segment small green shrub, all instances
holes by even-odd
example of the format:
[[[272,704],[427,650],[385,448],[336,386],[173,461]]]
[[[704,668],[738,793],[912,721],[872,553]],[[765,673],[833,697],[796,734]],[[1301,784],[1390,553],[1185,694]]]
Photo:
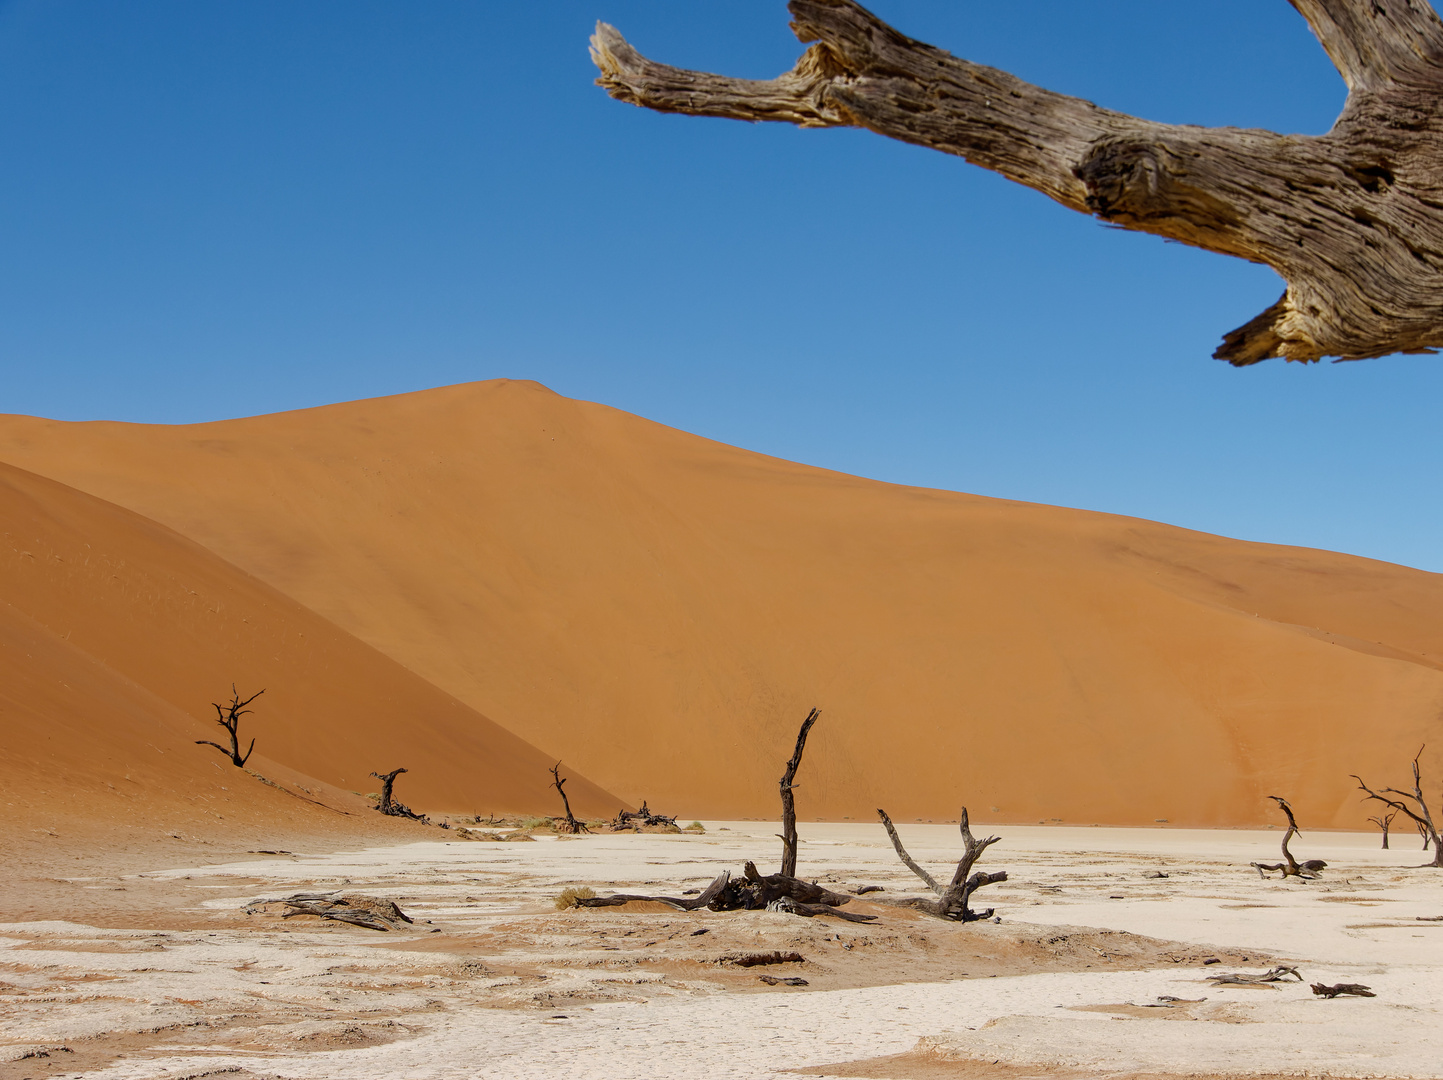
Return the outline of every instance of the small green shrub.
[[[557,910],[566,910],[578,906],[577,901],[581,899],[587,899],[594,898],[596,894],[589,886],[569,886],[554,898],[554,903]]]
[[[517,827],[522,830],[538,828],[551,828],[555,825],[553,819],[546,817],[526,817],[519,820]]]
[[[697,821],[694,821],[686,827],[685,831],[704,832],[705,830],[701,822]]]

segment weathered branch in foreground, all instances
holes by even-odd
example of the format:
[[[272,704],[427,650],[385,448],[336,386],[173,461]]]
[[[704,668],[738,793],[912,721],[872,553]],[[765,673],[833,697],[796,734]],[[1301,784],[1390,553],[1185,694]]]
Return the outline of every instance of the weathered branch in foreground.
[[[1288,281],[1287,292],[1274,306],[1227,336],[1215,356],[1241,366],[1278,356],[1292,360],[1357,359],[1443,348],[1443,23],[1424,0],[1290,0],[1313,29],[1350,87],[1348,102],[1332,131],[1316,138],[1233,128],[1203,128],[1150,122],[1034,86],[1004,71],[975,64],[902,35],[852,0],[791,0],[792,29],[809,47],[792,70],[773,80],[744,80],[675,68],[646,59],[613,27],[600,22],[591,43],[600,83],[613,97],[658,111],[819,127],[857,127],[962,157],[1105,222],[1268,265]]]

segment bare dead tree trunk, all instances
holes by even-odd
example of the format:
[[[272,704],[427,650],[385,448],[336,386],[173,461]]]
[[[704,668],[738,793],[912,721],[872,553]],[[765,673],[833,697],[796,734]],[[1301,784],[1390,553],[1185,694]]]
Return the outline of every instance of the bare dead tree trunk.
[[[802,723],[793,754],[787,764],[785,773],[779,782],[782,807],[782,833],[783,847],[780,874],[786,877],[794,877],[796,872],[798,841],[794,797],[793,793],[796,787],[794,780],[800,764],[809,731],[820,716],[819,709],[813,708]]]
[[[1277,796],[1267,796],[1279,805],[1285,814],[1288,822],[1288,828],[1283,836],[1281,845],[1284,862],[1275,864],[1255,862],[1250,865],[1258,870],[1260,877],[1266,877],[1265,871],[1279,871],[1283,878],[1296,877],[1302,880],[1316,879],[1327,864],[1322,860],[1308,860],[1301,864],[1296,861],[1289,849],[1289,842],[1294,835],[1301,835],[1293,812],[1287,800]]]
[[[1382,832],[1382,849],[1386,850],[1390,849],[1389,838],[1389,833],[1392,822],[1399,811],[1392,810],[1386,814],[1368,818],[1369,821],[1379,826]]]
[[[1271,266],[1289,283],[1283,298],[1252,321],[1228,334],[1215,355],[1239,367],[1276,356],[1291,360],[1360,359],[1443,347],[1443,24],[1425,0],[1290,0],[1315,33],[1350,88],[1346,106],[1331,131],[1316,138],[1233,128],[1203,128],[1150,122],[1035,86],[1006,72],[967,61],[895,31],[853,0],[791,0],[792,30],[809,47],[792,70],[772,80],[744,80],[675,68],[646,59],[610,25],[599,23],[591,44],[601,86],[619,100],[666,112],[822,127],[857,127],[964,158],[1106,222]]]
[[[965,922],[992,918],[995,908],[977,914],[970,910],[968,902],[973,893],[984,886],[1008,880],[1006,872],[968,874],[986,849],[1001,839],[993,835],[978,842],[971,833],[967,807],[962,807],[960,829],[964,844],[964,852],[948,885],[943,887],[907,853],[889,816],[880,808],[877,812],[901,861],[940,898],[936,901],[914,900],[911,905],[936,917]]]
[[[374,777],[382,781],[382,788],[379,802],[376,809],[384,815],[406,818],[428,824],[428,820],[424,815],[416,813],[404,804],[394,799],[393,788],[396,777],[409,771],[404,768],[398,768],[386,774],[369,773]]]
[[[565,779],[559,776],[559,766],[562,762],[558,761],[552,768],[553,785],[562,798],[565,812],[565,822],[558,828],[573,835],[590,832],[585,824],[575,818],[569,805],[569,800],[564,790]]]
[[[240,718],[254,711],[244,708],[266,691],[263,689],[245,700],[240,700],[233,683],[233,694],[231,702],[224,707],[218,703],[212,703],[217,713],[217,722],[228,732],[230,744],[229,749],[209,740],[196,740],[196,745],[210,745],[227,755],[236,767],[244,767],[254,749],[255,739],[253,738],[245,754],[241,755],[239,750],[238,729]]]
[[[1431,844],[1435,854],[1430,866],[1443,869],[1443,846],[1440,842],[1439,833],[1421,787],[1420,758],[1425,747],[1421,747],[1411,764],[1414,784],[1411,792],[1387,787],[1375,792],[1357,775],[1353,776],[1368,800],[1379,801],[1396,812],[1400,812],[1412,820],[1424,837],[1424,850]]]

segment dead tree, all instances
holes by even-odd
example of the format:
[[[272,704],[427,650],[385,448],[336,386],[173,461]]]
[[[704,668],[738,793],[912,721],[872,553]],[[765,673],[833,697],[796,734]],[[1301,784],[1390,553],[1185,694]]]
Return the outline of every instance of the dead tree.
[[[819,709],[813,708],[802,723],[793,753],[786,766],[786,771],[779,782],[782,808],[782,832],[783,848],[780,875],[793,878],[796,872],[798,840],[794,797],[793,793],[797,786],[794,782],[801,760],[809,731],[820,716]]]
[[[244,767],[254,749],[254,737],[243,757],[239,750],[238,725],[241,717],[254,711],[245,707],[266,691],[263,689],[242,702],[233,683],[233,694],[231,702],[226,707],[218,703],[212,703],[217,713],[217,722],[228,732],[230,743],[229,749],[209,740],[196,740],[196,745],[211,745],[229,757],[235,767]]]
[[[1282,878],[1296,877],[1302,880],[1316,879],[1327,864],[1322,860],[1308,860],[1300,864],[1294,858],[1289,849],[1289,842],[1294,835],[1301,835],[1291,808],[1286,800],[1277,796],[1267,796],[1279,805],[1287,817],[1288,827],[1283,836],[1281,845],[1284,862],[1273,864],[1254,862],[1251,865],[1258,870],[1260,877],[1267,877],[1266,871],[1280,871]]]
[[[1273,267],[1289,284],[1281,300],[1227,336],[1215,356],[1240,367],[1276,356],[1299,361],[1372,358],[1398,352],[1429,352],[1443,345],[1443,25],[1426,0],[1289,0],[1310,25],[1350,90],[1344,110],[1328,134],[1312,137],[1251,130],[1164,124],[1140,119],[1035,86],[1006,72],[964,60],[897,32],[853,0],[791,0],[792,30],[809,47],[792,69],[773,80],[746,80],[675,68],[646,59],[610,25],[599,23],[591,44],[601,86],[619,100],[665,112],[821,127],[855,127],[964,158],[1105,222]]]
[[[1382,849],[1389,850],[1389,831],[1392,823],[1398,812],[1397,810],[1391,810],[1385,815],[1371,817],[1367,820],[1379,826],[1382,833]]]
[[[1415,823],[1424,837],[1424,849],[1432,844],[1434,857],[1430,865],[1434,867],[1443,867],[1443,846],[1440,842],[1438,830],[1422,790],[1419,760],[1426,745],[1419,750],[1412,762],[1413,787],[1410,792],[1387,787],[1375,792],[1358,775],[1352,775],[1366,796],[1365,801],[1379,801],[1396,812],[1401,812]]]
[[[569,805],[569,800],[564,790],[565,779],[559,777],[559,766],[562,762],[558,761],[552,768],[553,782],[551,786],[555,787],[562,799],[565,812],[565,820],[557,825],[558,830],[569,833],[574,835],[589,832],[586,825],[575,818]]]
[[[408,772],[406,768],[398,768],[386,774],[372,772],[370,775],[382,781],[382,789],[379,802],[376,809],[385,815],[401,817],[425,823],[429,823],[426,817],[413,811],[404,804],[393,798],[393,785],[398,775]]]
[[[940,918],[965,922],[992,918],[995,909],[988,909],[984,912],[972,912],[968,905],[969,898],[981,887],[1008,880],[1006,871],[991,873],[979,871],[969,876],[969,872],[988,847],[1001,839],[992,835],[979,841],[971,833],[967,807],[961,809],[960,829],[964,845],[964,852],[949,884],[945,888],[908,854],[891,820],[884,810],[878,809],[878,814],[902,862],[940,898],[935,901],[920,899],[911,901],[909,905]]]

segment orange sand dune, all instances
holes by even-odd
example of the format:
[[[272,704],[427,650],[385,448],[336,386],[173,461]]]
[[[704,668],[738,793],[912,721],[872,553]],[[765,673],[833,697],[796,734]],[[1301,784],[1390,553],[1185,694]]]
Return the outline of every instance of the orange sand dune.
[[[748,453],[521,382],[498,381],[236,421],[173,427],[0,418],[0,458],[134,509],[200,542],[621,796],[685,815],[775,815],[777,777],[806,708],[822,706],[797,796],[803,816],[867,818],[879,804],[898,817],[945,817],[966,801],[981,820],[1226,825],[1271,821],[1265,794],[1290,795],[1307,825],[1364,826],[1349,772],[1398,783],[1419,743],[1443,736],[1443,576],[1327,552],[1245,543],[1131,519],[873,482]],[[447,740],[468,724],[457,716],[412,741]],[[218,672],[190,697],[214,696]]]
[[[254,814],[295,807],[296,797],[268,790],[196,738],[228,743],[209,703],[224,700],[234,679],[244,695],[265,688],[241,730],[258,741],[252,768],[274,776],[279,765],[350,791],[377,791],[369,772],[405,766],[396,794],[420,809],[551,812],[558,808],[541,752],[287,597],[162,525],[48,479],[0,464],[0,761],[8,796],[40,815],[85,816],[87,806],[104,814],[138,808],[171,821],[177,810]],[[578,775],[567,785],[575,803],[587,813],[613,813],[619,802]],[[371,814],[358,799],[351,811]]]

